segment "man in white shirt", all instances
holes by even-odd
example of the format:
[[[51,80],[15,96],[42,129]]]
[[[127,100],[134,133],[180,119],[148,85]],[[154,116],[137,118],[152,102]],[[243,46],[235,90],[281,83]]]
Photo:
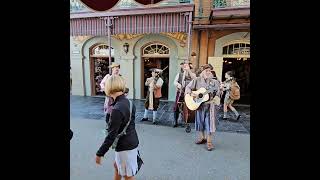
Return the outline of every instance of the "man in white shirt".
[[[110,115],[112,110],[112,106],[111,105],[113,101],[114,100],[110,97],[106,96],[104,106],[104,112],[106,116],[106,128],[108,128],[108,126]],[[112,75],[119,75],[121,76],[120,73],[120,64],[115,63],[111,63],[113,64],[109,66],[112,70]],[[105,83],[107,79],[111,76],[110,74],[107,74],[102,80],[100,84],[101,91],[105,92],[104,91],[105,87]]]

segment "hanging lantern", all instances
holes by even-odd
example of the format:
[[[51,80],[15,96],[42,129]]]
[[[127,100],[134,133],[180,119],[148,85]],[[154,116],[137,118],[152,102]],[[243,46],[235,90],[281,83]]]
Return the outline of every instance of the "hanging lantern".
[[[126,43],[123,45],[124,51],[126,54],[127,54],[129,50],[129,45],[130,44]]]

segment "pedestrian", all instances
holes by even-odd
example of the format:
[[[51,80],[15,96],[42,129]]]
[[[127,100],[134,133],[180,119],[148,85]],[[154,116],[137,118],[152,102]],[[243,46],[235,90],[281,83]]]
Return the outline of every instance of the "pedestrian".
[[[121,76],[113,75],[106,80],[105,91],[106,95],[110,97],[114,100],[112,104],[113,109],[111,113],[108,131],[108,134],[105,139],[103,143],[99,149],[96,154],[96,163],[101,166],[101,161],[102,157],[106,154],[115,141],[120,131],[121,132],[125,129],[127,133],[119,138],[115,146],[114,176],[114,180],[121,180],[122,176],[126,180],[135,180],[134,176],[138,171],[138,146],[139,142],[137,133],[135,127],[135,115],[136,109],[133,103],[132,104],[131,115],[130,112],[130,103],[124,94],[125,86],[125,80]],[[127,129],[125,128],[128,123]],[[129,123],[130,116],[131,118]]]
[[[199,76],[191,81],[186,87],[185,93],[195,97],[195,96],[192,92],[193,90],[197,90],[202,87],[206,89],[209,95],[209,101],[202,103],[196,111],[195,122],[195,128],[198,133],[198,137],[195,143],[198,144],[202,144],[207,143],[207,150],[210,151],[214,149],[212,141],[212,137],[216,131],[216,127],[215,122],[216,124],[215,109],[215,101],[214,99],[217,94],[219,94],[219,82],[211,77],[213,77],[211,72],[214,68],[209,64],[205,64],[200,68],[201,72]]]
[[[106,124],[106,132],[108,128],[108,123],[110,118],[110,114],[112,110],[112,109],[111,105],[113,101],[111,97],[106,96],[104,104],[104,112],[106,116],[105,118]],[[112,71],[112,75],[119,75],[121,76],[120,73],[120,64],[115,63],[111,63],[113,64],[108,67],[110,67]],[[102,80],[100,83],[101,92],[105,90],[105,83],[107,79],[111,76],[110,74],[107,74]]]
[[[224,111],[223,119],[225,120],[228,119],[227,113],[228,109],[228,107],[234,112],[236,116],[236,120],[238,121],[241,116],[240,115],[237,111],[232,105],[234,102],[235,98],[232,97],[233,94],[232,89],[233,85],[234,87],[234,88],[239,90],[240,88],[236,81],[234,77],[234,73],[231,71],[229,71],[225,73],[225,76],[226,80],[221,84],[221,88],[224,92],[225,94],[223,111]],[[237,95],[240,96],[240,94]]]

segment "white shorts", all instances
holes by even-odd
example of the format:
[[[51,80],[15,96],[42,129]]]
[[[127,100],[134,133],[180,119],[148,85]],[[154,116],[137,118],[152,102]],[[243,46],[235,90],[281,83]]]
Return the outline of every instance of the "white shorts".
[[[122,176],[126,176],[130,177],[135,175],[138,171],[138,167],[137,160],[138,151],[136,147],[135,149],[131,150],[116,152],[115,153],[115,161],[117,166],[118,172],[118,174]]]

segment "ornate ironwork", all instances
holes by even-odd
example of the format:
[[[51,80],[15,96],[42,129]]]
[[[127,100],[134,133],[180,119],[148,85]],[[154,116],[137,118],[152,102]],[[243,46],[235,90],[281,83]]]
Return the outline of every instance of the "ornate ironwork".
[[[213,2],[213,6],[214,8],[218,8],[235,7],[246,7],[250,6],[250,0],[214,0]]]

